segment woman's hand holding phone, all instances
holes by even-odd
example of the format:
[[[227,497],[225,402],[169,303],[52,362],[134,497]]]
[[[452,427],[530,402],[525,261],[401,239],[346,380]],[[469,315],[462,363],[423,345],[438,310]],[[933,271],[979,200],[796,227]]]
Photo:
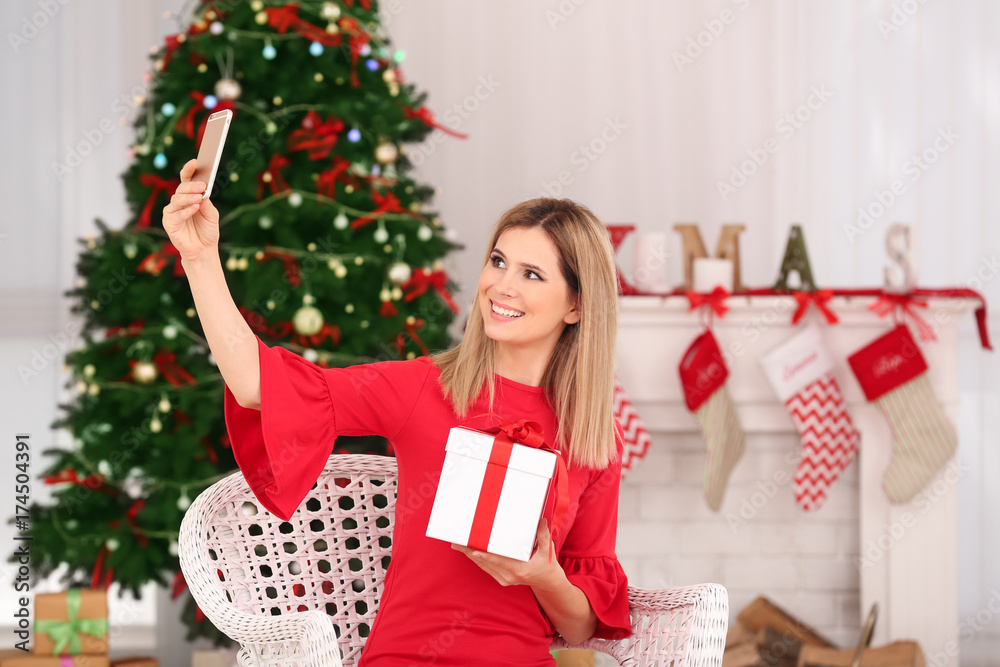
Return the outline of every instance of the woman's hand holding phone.
[[[163,210],[163,226],[173,244],[177,249],[182,260],[190,262],[196,261],[208,251],[217,252],[220,235],[219,228],[219,213],[210,200],[203,197],[207,183],[192,180],[198,162],[194,158],[185,164],[180,173],[180,183],[169,203]]]

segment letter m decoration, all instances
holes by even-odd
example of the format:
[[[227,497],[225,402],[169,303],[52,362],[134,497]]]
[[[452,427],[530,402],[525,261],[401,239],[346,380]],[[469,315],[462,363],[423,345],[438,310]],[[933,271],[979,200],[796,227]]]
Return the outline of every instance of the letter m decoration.
[[[680,289],[686,291],[693,289],[693,264],[695,258],[706,258],[708,255],[697,224],[687,223],[679,223],[674,225],[674,230],[681,234],[683,241],[684,283]],[[739,234],[746,229],[744,224],[724,224],[716,248],[715,258],[728,259],[733,263],[733,292],[742,290],[739,254]]]

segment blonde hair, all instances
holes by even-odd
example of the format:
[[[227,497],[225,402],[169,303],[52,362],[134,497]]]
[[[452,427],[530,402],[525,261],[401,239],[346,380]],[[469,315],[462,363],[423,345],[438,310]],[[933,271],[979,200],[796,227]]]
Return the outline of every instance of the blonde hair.
[[[547,397],[557,417],[558,431],[552,444],[568,449],[570,463],[583,467],[604,468],[617,457],[613,411],[614,362],[618,312],[616,264],[608,233],[601,221],[586,207],[567,199],[538,198],[519,203],[505,212],[496,223],[486,254],[487,262],[501,234],[513,227],[539,228],[546,232],[559,252],[561,272],[581,313],[580,322],[566,325],[549,361],[541,382],[547,389]],[[488,388],[490,410],[495,398],[494,375],[498,344],[486,335],[477,292],[463,339],[457,346],[436,355],[434,359],[440,370],[441,385],[460,417],[465,418],[484,387]]]

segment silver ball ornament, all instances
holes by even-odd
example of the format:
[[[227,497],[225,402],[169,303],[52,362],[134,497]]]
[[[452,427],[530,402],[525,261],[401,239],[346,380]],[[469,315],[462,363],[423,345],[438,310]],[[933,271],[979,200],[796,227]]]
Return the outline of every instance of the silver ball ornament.
[[[388,274],[388,278],[393,284],[400,285],[409,281],[412,275],[412,270],[410,266],[404,262],[395,262],[389,267]]]
[[[293,317],[293,326],[296,332],[304,336],[309,336],[317,334],[322,328],[324,322],[323,313],[313,306],[304,306],[297,310]]]
[[[214,89],[215,96],[220,100],[224,100],[233,101],[239,99],[242,93],[241,85],[237,80],[230,78],[223,78],[216,82]]]

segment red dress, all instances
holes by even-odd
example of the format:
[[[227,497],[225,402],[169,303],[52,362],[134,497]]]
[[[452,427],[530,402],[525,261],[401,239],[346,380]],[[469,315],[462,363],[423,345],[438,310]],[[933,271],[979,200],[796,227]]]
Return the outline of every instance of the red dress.
[[[428,358],[373,363],[342,369],[325,369],[283,348],[268,346],[258,339],[261,376],[261,411],[240,407],[231,392],[225,387],[225,418],[237,462],[260,502],[275,515],[287,520],[311,488],[329,457],[335,436],[379,434],[393,442],[399,473],[392,555],[379,608],[358,667],[381,667],[431,663],[439,665],[555,665],[548,649],[554,630],[528,585],[504,587],[448,543],[424,536],[450,430],[461,423],[440,389],[438,367]],[[584,591],[598,619],[595,637],[619,639],[630,635],[626,577],[616,557],[615,549],[622,441],[619,427],[619,460],[604,470],[568,467],[570,504],[563,533],[554,547],[569,581]],[[526,418],[541,424],[548,439],[556,430],[556,418],[541,389],[496,376],[498,394],[492,411],[509,420]],[[479,400],[469,414],[486,412],[485,400]]]

